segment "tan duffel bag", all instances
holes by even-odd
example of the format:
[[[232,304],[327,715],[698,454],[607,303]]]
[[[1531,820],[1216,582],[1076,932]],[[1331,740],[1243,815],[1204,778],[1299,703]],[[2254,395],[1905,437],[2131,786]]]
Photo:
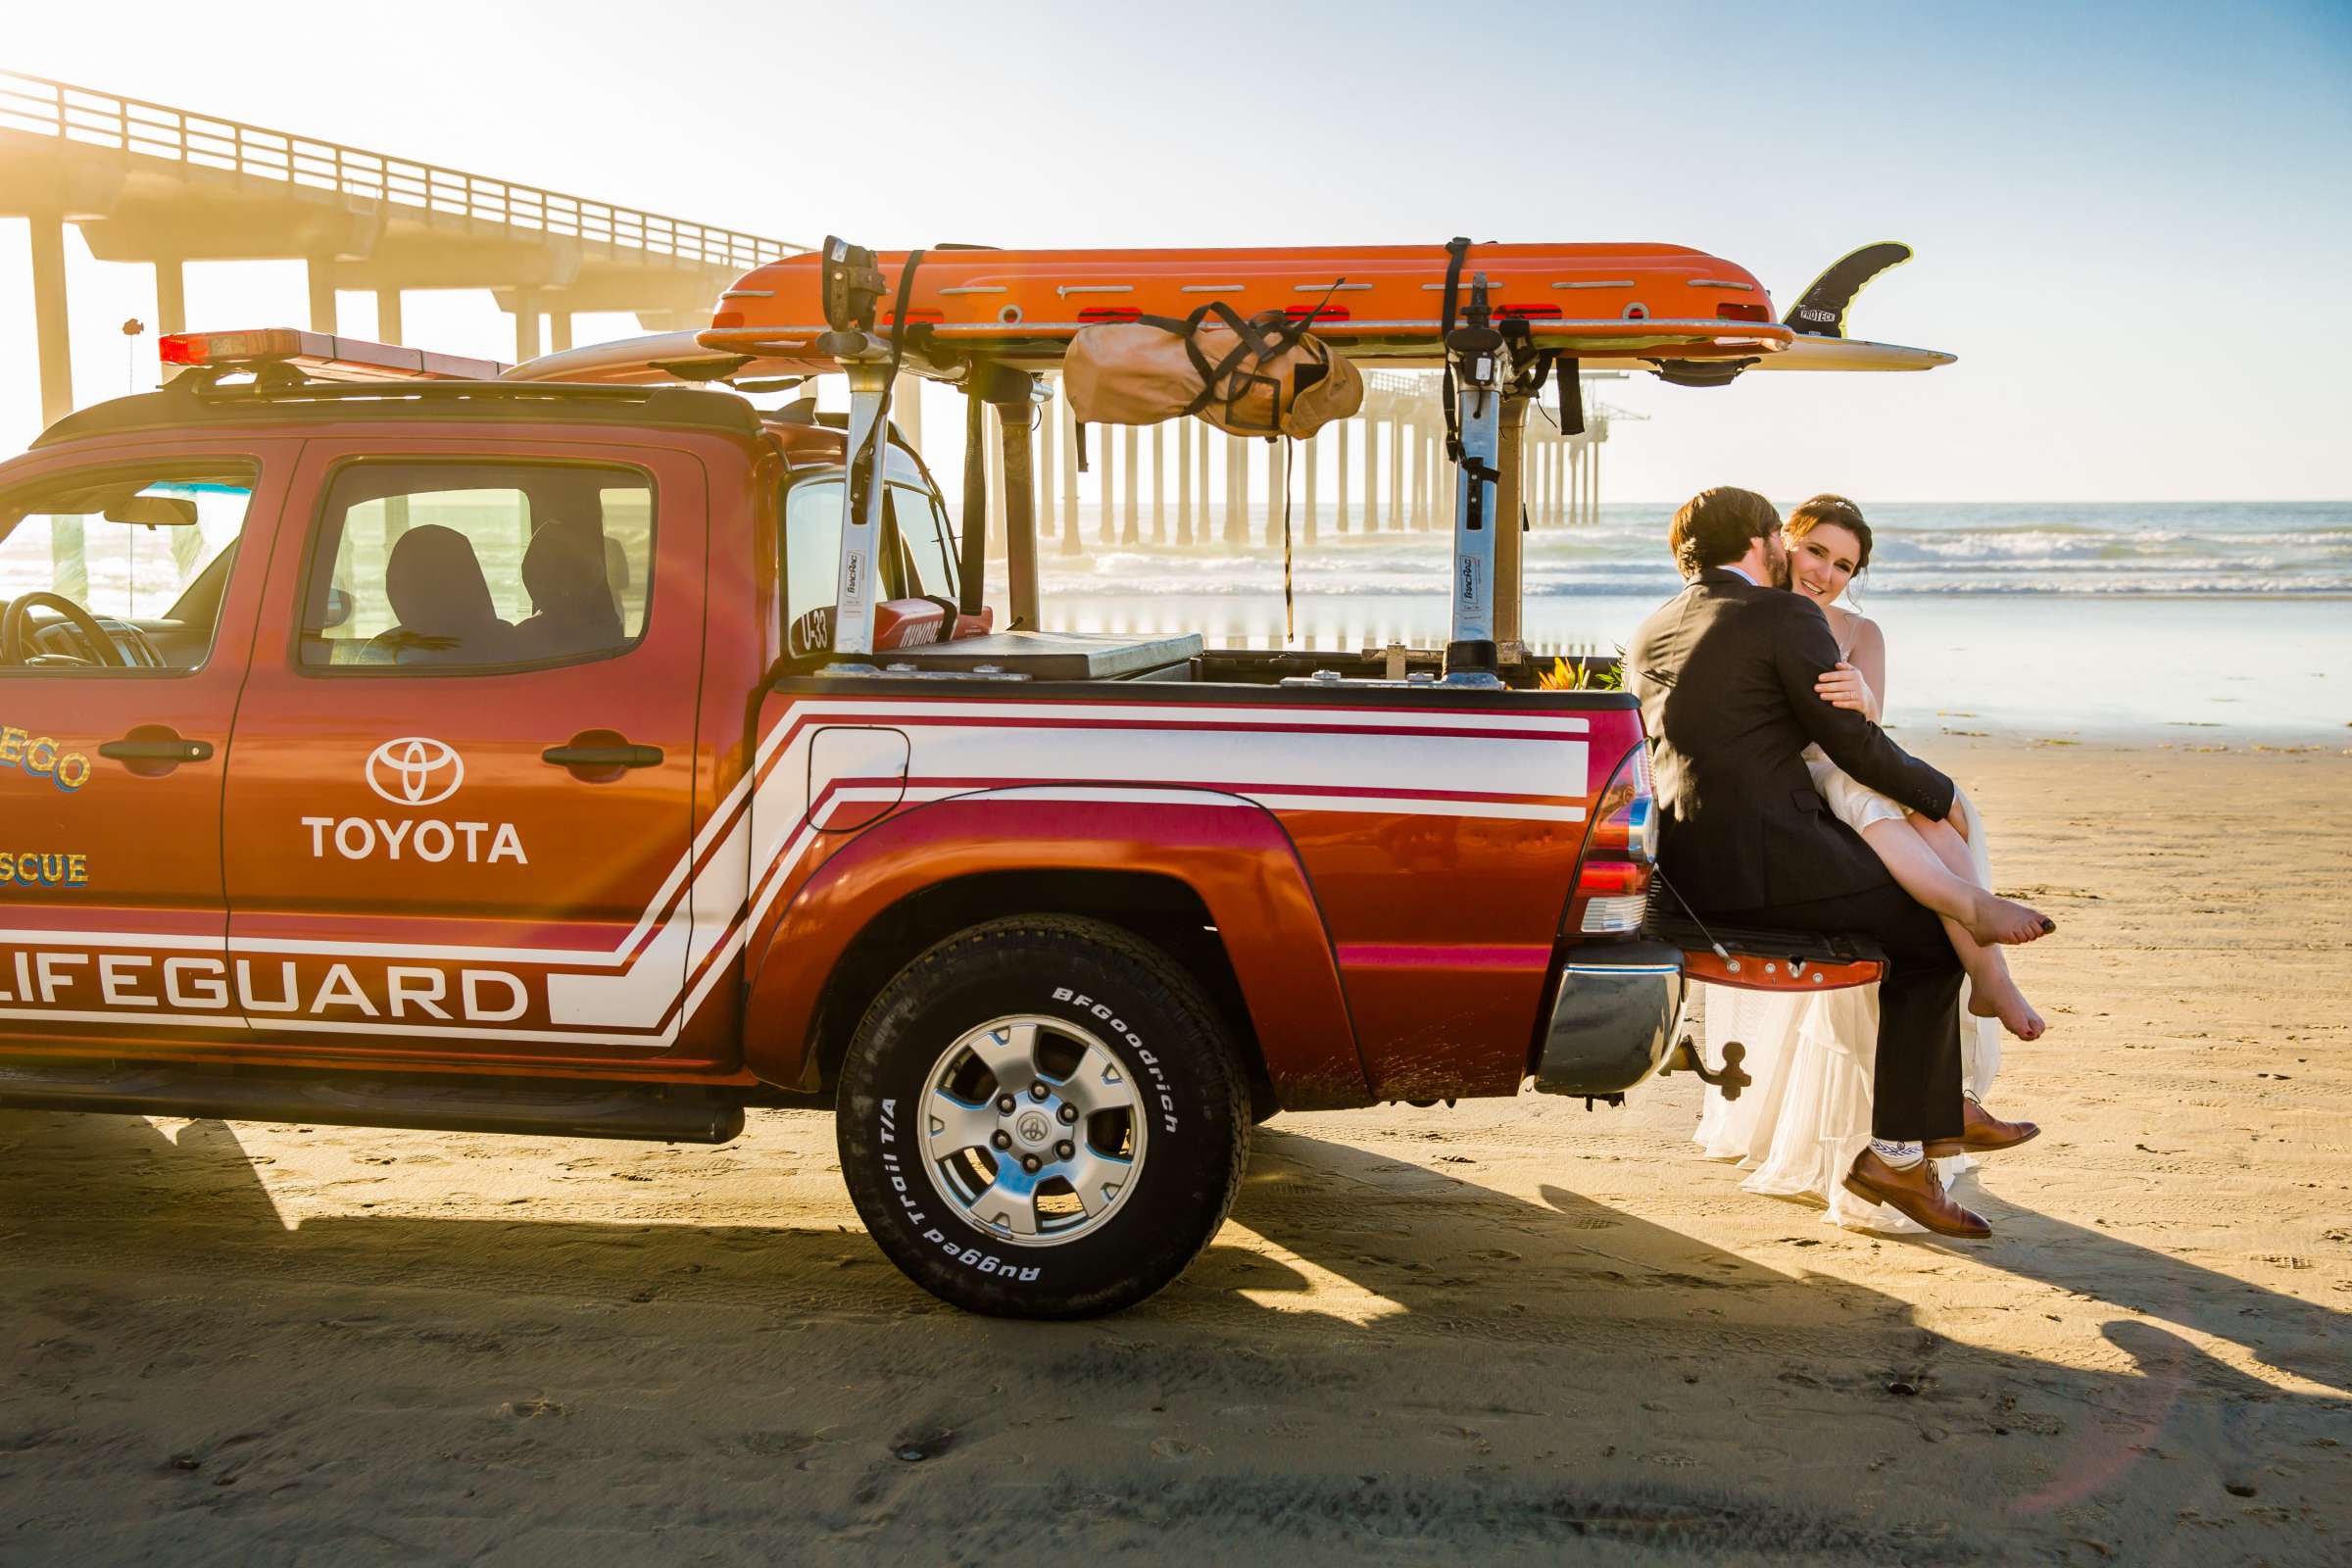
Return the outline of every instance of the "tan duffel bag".
[[[1295,320],[1275,310],[1245,320],[1224,302],[1211,302],[1183,318],[1146,317],[1132,322],[1101,323],[1080,329],[1072,339],[1063,364],[1065,390],[1076,421],[1142,426],[1194,414],[1230,434],[1258,437],[1310,437],[1326,423],[1357,414],[1363,399],[1363,381],[1352,362],[1310,333],[1311,317]]]

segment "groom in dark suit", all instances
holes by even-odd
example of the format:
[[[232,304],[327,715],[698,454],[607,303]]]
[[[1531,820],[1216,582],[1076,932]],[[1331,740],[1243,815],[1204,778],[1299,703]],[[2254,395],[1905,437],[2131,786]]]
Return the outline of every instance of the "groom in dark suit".
[[[1851,777],[1927,817],[1942,820],[1954,807],[1953,781],[1896,747],[1869,718],[1817,697],[1814,683],[1840,662],[1826,616],[1806,596],[1789,592],[1778,514],[1759,494],[1720,487],[1698,494],[1676,515],[1669,541],[1690,585],[1639,627],[1625,660],[1652,743],[1662,871],[1703,924],[1867,935],[1885,949],[1889,965],[1881,985],[1871,1145],[1844,1179],[1848,1188],[1946,1236],[1984,1237],[1990,1228],[1944,1193],[1920,1146],[1950,1150],[2006,1147],[2001,1124],[1964,1102],[1958,999],[1963,971],[1937,916],[1902,891],[1862,837],[1831,814],[1800,755],[1811,741]]]

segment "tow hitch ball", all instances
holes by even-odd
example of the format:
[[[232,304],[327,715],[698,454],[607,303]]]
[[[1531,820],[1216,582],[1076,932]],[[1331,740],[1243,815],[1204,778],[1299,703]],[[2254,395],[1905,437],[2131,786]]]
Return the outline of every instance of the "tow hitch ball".
[[[1754,1082],[1741,1068],[1745,1053],[1744,1045],[1737,1041],[1727,1041],[1723,1048],[1723,1066],[1717,1070],[1710,1070],[1705,1063],[1702,1051],[1687,1033],[1678,1042],[1658,1071],[1658,1076],[1664,1077],[1678,1070],[1688,1070],[1698,1076],[1702,1082],[1718,1089],[1726,1101],[1737,1101],[1742,1090]]]

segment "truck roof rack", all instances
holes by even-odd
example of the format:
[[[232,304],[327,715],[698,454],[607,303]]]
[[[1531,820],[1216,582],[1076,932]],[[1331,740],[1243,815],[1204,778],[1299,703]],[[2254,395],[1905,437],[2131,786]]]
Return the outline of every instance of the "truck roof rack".
[[[742,399],[724,392],[662,386],[595,386],[549,382],[440,380],[335,382],[266,376],[251,383],[222,386],[200,374],[182,377],[158,391],[115,399],[67,415],[30,443],[35,450],[96,435],[202,423],[247,424],[303,420],[328,421],[350,417],[358,404],[368,418],[444,419],[459,414],[470,418],[519,420],[553,417],[581,421],[709,428],[757,437],[760,427],[756,414]]]
[[[251,422],[345,418],[347,404],[363,403],[368,418],[445,418],[455,412],[469,417],[526,419],[554,415],[568,420],[716,428],[751,437],[760,434],[758,418],[739,398],[720,393],[659,385],[583,385],[558,381],[511,382],[496,379],[510,367],[494,362],[291,328],[165,334],[158,342],[160,359],[181,372],[159,391],[117,399],[67,415],[31,443],[34,449],[100,434],[216,421]],[[247,375],[252,380],[223,383],[226,377]]]

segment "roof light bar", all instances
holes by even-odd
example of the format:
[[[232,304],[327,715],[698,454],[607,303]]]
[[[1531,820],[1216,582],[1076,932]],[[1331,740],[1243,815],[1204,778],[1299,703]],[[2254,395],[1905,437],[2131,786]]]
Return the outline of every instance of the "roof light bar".
[[[497,362],[418,350],[354,338],[282,327],[220,332],[162,334],[157,344],[164,365],[229,371],[257,369],[266,365],[289,365],[311,379],[343,382],[423,380],[485,380],[497,378],[508,367]]]

